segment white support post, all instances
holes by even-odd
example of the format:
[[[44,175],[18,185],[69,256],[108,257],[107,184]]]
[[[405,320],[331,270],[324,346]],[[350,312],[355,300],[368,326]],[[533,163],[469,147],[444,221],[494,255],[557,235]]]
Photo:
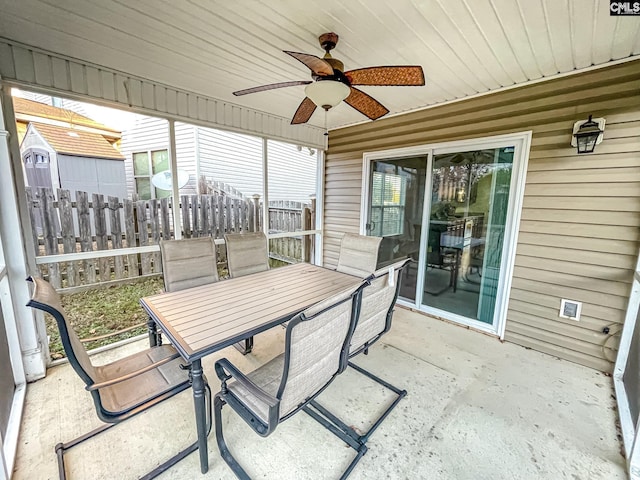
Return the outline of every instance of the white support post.
[[[37,272],[35,264],[35,249],[31,235],[24,235],[25,229],[30,227],[24,189],[25,185],[18,142],[13,106],[9,87],[2,85],[0,103],[0,236],[3,242],[9,288],[13,311],[18,332],[24,370],[27,381],[33,381],[45,376],[49,356],[46,331],[43,315],[34,315],[33,310],[25,305],[30,298],[26,277]]]
[[[316,200],[315,223],[315,229],[321,232],[315,235],[315,247],[314,245],[315,256],[314,260],[316,265],[323,266],[323,246],[324,228],[323,223],[324,201],[325,171],[325,151],[319,149],[317,153],[316,186]]]
[[[268,140],[264,137],[262,140],[262,150],[263,160],[262,164],[263,172],[263,231],[268,237],[269,227],[269,211],[268,178]]]
[[[174,239],[182,239],[180,209],[179,207],[180,201],[178,179],[178,174],[176,149],[175,120],[168,120],[169,132],[169,152],[170,168],[172,183],[172,210],[174,230]]]

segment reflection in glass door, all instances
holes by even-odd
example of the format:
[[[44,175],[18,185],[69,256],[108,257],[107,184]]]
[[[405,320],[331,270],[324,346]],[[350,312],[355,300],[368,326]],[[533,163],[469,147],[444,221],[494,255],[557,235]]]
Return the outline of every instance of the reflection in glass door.
[[[382,237],[378,262],[379,266],[391,263],[395,260],[410,257],[415,260],[405,269],[401,283],[400,296],[415,301],[416,295],[418,262],[422,228],[423,208],[427,168],[427,155],[380,160],[371,162],[369,182],[369,208],[366,226],[366,235]]]
[[[488,324],[493,324],[503,254],[506,223],[509,203],[511,178],[513,169],[514,147],[503,147],[433,155],[431,174],[431,199],[428,219],[426,256],[423,260],[425,268],[422,305]]]

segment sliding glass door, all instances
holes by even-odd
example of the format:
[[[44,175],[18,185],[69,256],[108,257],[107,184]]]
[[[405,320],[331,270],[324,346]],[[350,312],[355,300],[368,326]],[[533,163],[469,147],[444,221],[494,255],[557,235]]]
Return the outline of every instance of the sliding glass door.
[[[410,257],[416,261],[403,273],[401,296],[412,300],[416,300],[417,272],[422,226],[424,197],[427,168],[427,155],[405,157],[371,162],[369,181],[370,188],[368,220],[365,226],[367,235],[382,237],[379,259],[379,265],[391,263],[395,260]]]
[[[379,267],[401,258],[410,257],[413,261],[402,276],[401,302],[437,316],[500,334],[506,313],[506,301],[513,263],[516,226],[522,199],[522,190],[529,134],[516,135],[404,149],[364,155],[367,178],[367,201],[362,228],[366,234],[382,237],[379,261]]]
[[[493,324],[500,271],[504,247],[504,237],[509,201],[514,151],[514,147],[503,147],[433,155],[431,171],[431,203],[428,222],[427,243],[427,253],[424,260],[425,267],[424,286],[422,300],[424,305],[488,324]]]

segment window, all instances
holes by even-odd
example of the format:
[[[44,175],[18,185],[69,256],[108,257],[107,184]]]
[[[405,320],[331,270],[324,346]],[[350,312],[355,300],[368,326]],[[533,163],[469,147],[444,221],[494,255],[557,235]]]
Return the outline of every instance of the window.
[[[159,150],[133,153],[133,163],[135,186],[139,199],[144,200],[155,198],[161,198],[170,197],[172,191],[168,190],[163,190],[153,187],[150,179],[156,174],[163,171],[169,170],[169,163],[168,150],[163,150]]]
[[[382,172],[373,172],[371,196],[371,230],[370,235],[381,236],[383,237],[403,234],[404,229],[404,212],[406,196],[406,178],[400,175]]]

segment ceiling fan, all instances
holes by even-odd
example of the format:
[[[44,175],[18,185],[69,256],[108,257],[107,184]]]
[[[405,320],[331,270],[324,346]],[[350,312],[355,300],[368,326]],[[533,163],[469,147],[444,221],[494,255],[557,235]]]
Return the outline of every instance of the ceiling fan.
[[[331,56],[330,51],[336,46],[339,36],[334,33],[324,33],[319,38],[320,45],[326,52],[322,59],[314,55],[289,51],[284,52],[306,65],[311,71],[312,80],[290,81],[260,86],[232,92],[237,96],[297,85],[307,85],[305,92],[306,96],[297,109],[290,124],[302,124],[308,121],[318,106],[326,111],[343,101],[373,121],[387,114],[389,110],[376,100],[353,86],[421,86],[425,84],[424,74],[421,66],[378,66],[345,71],[343,62]]]

